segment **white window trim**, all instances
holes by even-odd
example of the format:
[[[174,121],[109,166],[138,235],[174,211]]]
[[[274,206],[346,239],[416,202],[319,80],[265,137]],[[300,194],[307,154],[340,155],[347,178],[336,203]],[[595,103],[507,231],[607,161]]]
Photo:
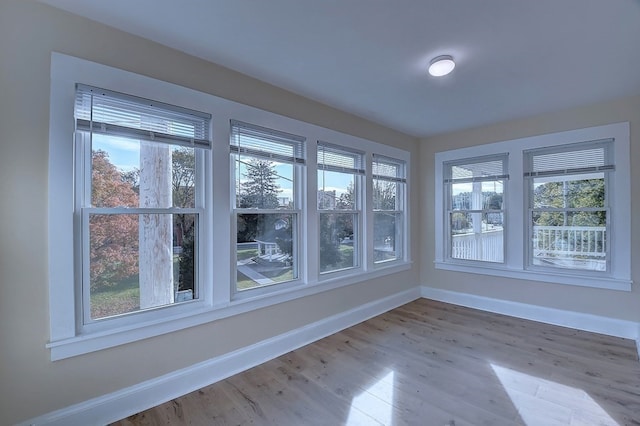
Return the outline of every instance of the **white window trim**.
[[[410,163],[406,158],[402,158],[389,156],[381,152],[374,152],[367,162],[367,182],[372,182],[367,187],[367,208],[369,220],[371,227],[367,229],[366,235],[371,235],[370,242],[368,246],[369,262],[375,268],[383,268],[398,263],[406,261],[409,257],[410,238],[409,227],[409,205]],[[402,212],[404,218],[401,230],[403,239],[400,246],[402,251],[400,256],[394,259],[378,261],[374,261],[374,242],[373,234],[374,212],[379,210],[375,210],[373,204],[373,180],[377,179],[391,181],[394,179],[386,179],[382,176],[374,176],[372,171],[373,169],[373,162],[385,162],[394,163],[402,166],[404,176],[398,177],[403,185],[401,194],[396,194],[397,198],[401,198],[402,205],[402,209],[395,209],[394,212]],[[396,204],[398,203],[396,198]]]
[[[407,228],[409,221],[409,200],[405,200],[405,240],[404,259],[375,269],[371,260],[363,259],[363,267],[350,274],[319,279],[316,240],[308,236],[318,233],[315,197],[303,200],[306,210],[301,215],[300,227],[304,232],[299,249],[301,282],[294,286],[275,286],[272,291],[234,298],[231,285],[235,271],[234,245],[232,235],[230,152],[229,146],[230,120],[235,119],[304,136],[308,141],[325,140],[366,152],[365,163],[370,170],[372,152],[405,161],[409,177],[409,152],[286,117],[165,82],[100,64],[53,52],[51,60],[51,75],[49,163],[49,276],[50,340],[46,347],[50,348],[52,361],[92,352],[179,330],[276,304],[410,269],[409,235]],[[88,332],[79,329],[76,320],[77,293],[75,287],[75,275],[73,209],[74,203],[73,114],[76,83],[91,85],[209,113],[213,116],[213,149],[205,154],[213,171],[205,179],[206,197],[205,210],[213,213],[202,217],[207,222],[209,237],[200,241],[200,250],[205,259],[199,289],[213,288],[200,300],[130,315],[134,320],[114,327]],[[315,151],[307,150],[307,176],[316,176],[317,170]],[[303,178],[301,185],[307,190],[302,193],[316,194],[316,179]],[[226,241],[224,250],[216,246],[214,258],[214,242]],[[370,233],[372,224],[370,219],[362,228]],[[372,217],[370,204],[364,215]],[[369,183],[372,177],[369,171],[366,178]]]
[[[350,210],[330,209],[318,209],[316,204],[318,219],[318,223],[320,223],[320,215],[336,213],[341,214],[355,214],[357,219],[354,224],[354,233],[356,234],[354,240],[354,266],[341,269],[336,269],[323,272],[318,271],[320,281],[332,279],[343,276],[348,276],[362,270],[364,263],[364,244],[367,239],[362,227],[363,221],[364,189],[366,186],[365,177],[366,173],[365,160],[365,153],[351,149],[347,147],[343,147],[322,141],[316,141],[315,147],[316,155],[321,147],[327,147],[336,149],[354,155],[360,156],[362,169],[359,173],[357,170],[349,170],[345,171],[333,170],[335,172],[353,175],[354,193],[354,208]],[[320,244],[318,244],[318,266],[320,266]],[[320,229],[318,229],[317,237],[317,241],[320,242]],[[318,169],[315,176],[317,185],[319,184],[318,179]],[[316,162],[316,165],[319,170],[321,165]]]
[[[626,201],[630,199],[630,136],[629,123],[625,122],[487,144],[436,153],[435,160],[435,267],[439,269],[554,283],[626,291],[631,291],[631,240],[629,231],[631,223],[630,208],[624,208]],[[607,274],[565,270],[543,271],[527,269],[527,230],[526,221],[527,203],[524,178],[524,151],[529,149],[558,146],[572,143],[593,141],[614,138],[614,162],[616,169],[610,178],[609,187],[610,206],[619,206],[612,209],[611,226],[611,271]],[[451,262],[447,257],[445,239],[446,239],[445,210],[446,196],[443,183],[444,163],[460,159],[508,153],[509,177],[508,186],[505,190],[506,231],[505,236],[505,264],[488,264],[484,262],[462,261]]]
[[[503,215],[503,262],[496,262],[455,258],[451,256],[452,250],[452,240],[451,223],[448,216],[449,210],[449,206],[452,205],[452,199],[450,187],[454,182],[444,186],[450,189],[444,192],[444,210],[443,214],[446,239],[444,242],[445,258],[448,263],[459,263],[462,265],[468,265],[471,263],[476,263],[481,266],[484,265],[504,265],[506,246],[504,242],[509,231],[506,225],[506,201],[509,183],[508,167],[509,161],[508,155],[504,154],[492,155],[469,158],[465,158],[444,164],[443,173],[447,174],[447,179],[449,179],[448,173],[453,166],[493,160],[499,160],[503,162],[504,174],[506,176],[503,180],[503,205],[502,209]],[[463,212],[467,210],[459,210]]]

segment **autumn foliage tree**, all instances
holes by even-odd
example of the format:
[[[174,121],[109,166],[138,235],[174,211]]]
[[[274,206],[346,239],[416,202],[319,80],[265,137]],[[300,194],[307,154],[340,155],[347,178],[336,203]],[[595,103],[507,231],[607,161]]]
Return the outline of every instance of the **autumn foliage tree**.
[[[95,290],[107,286],[115,285],[121,280],[138,272],[138,224],[139,220],[137,215],[107,215],[95,214],[90,216],[90,275],[91,289]],[[120,172],[109,160],[108,154],[101,150],[92,151],[92,206],[97,207],[138,207],[138,195],[134,190],[130,182],[126,181]]]

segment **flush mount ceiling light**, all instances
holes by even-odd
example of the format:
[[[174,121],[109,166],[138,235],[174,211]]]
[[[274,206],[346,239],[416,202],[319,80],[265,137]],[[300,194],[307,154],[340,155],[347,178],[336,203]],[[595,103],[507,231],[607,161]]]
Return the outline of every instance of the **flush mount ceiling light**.
[[[437,77],[446,75],[450,73],[455,67],[455,63],[452,57],[448,55],[443,55],[435,58],[431,61],[428,71],[430,75]]]

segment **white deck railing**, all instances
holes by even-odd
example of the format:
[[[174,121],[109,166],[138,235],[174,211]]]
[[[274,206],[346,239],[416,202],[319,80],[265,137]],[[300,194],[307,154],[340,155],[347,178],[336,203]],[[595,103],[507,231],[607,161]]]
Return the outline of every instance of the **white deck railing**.
[[[602,258],[606,257],[606,227],[587,227],[565,226],[534,226],[533,245],[533,253],[534,257],[561,257]]]
[[[459,259],[476,260],[492,262],[503,262],[504,253],[503,246],[503,229],[493,230],[476,234],[474,233],[469,233],[453,235],[452,242],[452,248],[451,257],[455,259]]]
[[[557,259],[561,258],[568,259],[578,258],[583,259],[604,259],[606,255],[606,227],[550,226],[533,226],[533,259]],[[486,231],[481,233],[469,233],[453,235],[452,240],[451,257],[457,259],[477,260],[492,262],[502,262],[504,254],[503,229]]]

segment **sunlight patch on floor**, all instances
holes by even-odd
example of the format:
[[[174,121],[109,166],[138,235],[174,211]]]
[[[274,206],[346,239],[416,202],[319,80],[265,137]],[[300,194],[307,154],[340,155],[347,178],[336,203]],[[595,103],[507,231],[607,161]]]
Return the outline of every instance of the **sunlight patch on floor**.
[[[533,376],[496,365],[490,364],[525,424],[529,426],[577,425],[620,426],[610,415],[583,390]]]
[[[353,398],[346,424],[350,426],[355,425],[373,425],[377,424],[386,425],[391,425],[393,417],[393,408],[392,404],[394,395],[394,372],[390,371],[376,382],[361,393]]]

